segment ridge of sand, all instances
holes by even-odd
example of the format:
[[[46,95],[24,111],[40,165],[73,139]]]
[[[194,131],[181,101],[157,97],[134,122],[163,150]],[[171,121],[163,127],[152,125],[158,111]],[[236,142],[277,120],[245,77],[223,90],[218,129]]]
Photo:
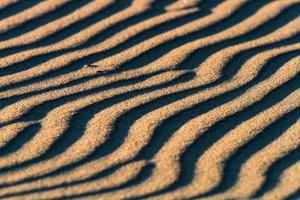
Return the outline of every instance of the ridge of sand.
[[[0,19],[0,199],[172,199],[281,199],[299,196],[300,185],[299,172],[300,118],[299,114],[300,98],[300,39],[300,0],[272,0],[258,1],[236,0],[175,0],[169,1],[147,0],[94,0],[78,4],[70,0],[55,0],[33,1],[26,5],[17,0],[5,0],[0,3],[1,11],[18,7],[16,12]],[[20,27],[26,27],[15,35],[10,33]],[[39,27],[30,26],[36,21],[41,22]],[[69,4],[73,9],[64,10]]]

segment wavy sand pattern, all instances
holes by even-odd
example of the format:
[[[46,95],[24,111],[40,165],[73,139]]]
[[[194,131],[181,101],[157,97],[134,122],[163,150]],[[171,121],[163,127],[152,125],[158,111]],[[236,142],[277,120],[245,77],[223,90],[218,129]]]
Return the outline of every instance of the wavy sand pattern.
[[[2,0],[0,4],[0,190],[0,199],[190,199],[300,199],[300,0],[82,0]]]

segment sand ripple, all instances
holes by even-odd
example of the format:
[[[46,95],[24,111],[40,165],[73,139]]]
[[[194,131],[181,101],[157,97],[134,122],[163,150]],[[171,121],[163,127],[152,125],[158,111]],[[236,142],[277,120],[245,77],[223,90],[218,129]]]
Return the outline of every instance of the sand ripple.
[[[0,190],[0,199],[205,199],[300,199],[300,88],[300,0],[262,0],[258,1],[236,0],[90,0],[83,1],[61,0],[37,1],[3,0],[0,4]]]

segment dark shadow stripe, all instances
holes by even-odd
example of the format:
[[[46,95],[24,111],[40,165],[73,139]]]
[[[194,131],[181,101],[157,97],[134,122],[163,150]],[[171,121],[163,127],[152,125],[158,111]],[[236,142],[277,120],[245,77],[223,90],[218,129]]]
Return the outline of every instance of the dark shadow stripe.
[[[113,53],[111,52],[106,52],[102,53],[99,53],[93,54],[82,59],[76,60],[74,61],[63,69],[59,69],[52,72],[50,72],[42,76],[36,77],[29,80],[23,81],[20,83],[18,83],[3,87],[2,90],[10,89],[14,87],[20,87],[20,85],[33,83],[32,82],[34,78],[35,81],[41,81],[47,78],[51,78],[56,76],[76,70],[86,63],[91,63],[97,61],[102,58],[101,55],[110,55]],[[58,56],[61,54],[56,52],[40,56],[37,59],[33,60],[31,58],[30,63],[28,60],[24,62],[19,63],[15,63],[13,69],[12,67],[10,71],[8,67],[4,70],[0,71],[1,76],[18,72],[18,68],[24,70],[32,67],[45,61],[50,59],[54,56]],[[156,30],[157,31],[166,31],[175,27],[176,26],[169,25],[173,23],[164,23],[167,25],[165,30],[163,27],[157,28],[153,28],[156,29],[152,31],[152,29],[143,32],[148,34],[152,32],[154,34],[150,34],[147,38],[157,34]],[[204,14],[209,14],[208,10],[207,12],[202,13],[193,15],[189,15],[194,19],[195,15],[198,17],[202,16]],[[182,19],[179,20],[180,24],[188,22]],[[135,41],[131,42],[132,46],[135,42],[139,42],[135,40]],[[122,48],[117,51],[121,51],[125,49],[124,48]],[[177,20],[173,20],[176,21],[177,24]],[[120,46],[124,46],[123,44]],[[62,52],[65,53],[67,52]],[[71,65],[72,67],[69,66]]]
[[[72,1],[58,7],[54,10],[45,13],[40,16],[37,17],[29,20],[5,32],[0,34],[0,41],[3,41],[19,36],[28,32],[44,25],[50,22],[65,16],[69,14],[79,8],[85,5],[90,2],[92,1],[90,0],[86,0],[84,1]]]
[[[241,94],[246,90],[267,78],[273,74],[279,67],[290,59],[298,55],[300,51],[294,51],[281,55],[270,60],[266,66],[264,66],[258,77],[257,77],[249,83],[236,90],[220,95],[220,96],[206,102],[201,103],[194,107],[181,112],[164,123],[162,124],[166,127],[159,127],[155,132],[154,136],[150,142],[139,155],[136,159],[148,159],[154,156],[164,143],[172,134],[176,130],[184,123],[190,119],[213,108],[224,103],[233,99],[237,96]],[[116,128],[118,127],[122,127],[122,130],[128,130],[132,123],[146,113],[180,99],[200,91],[204,88],[202,87],[193,89],[169,95],[165,97],[159,98],[149,103],[142,107],[139,107],[130,111],[129,113],[122,116],[117,121],[113,130],[113,133],[118,132]],[[100,156],[104,156],[102,152],[99,156],[96,150],[88,159],[96,159]],[[116,142],[119,140],[118,145],[122,143],[123,140],[119,138],[119,134],[116,133],[117,137],[111,137],[112,140]],[[68,166],[71,168],[75,167],[80,164],[78,162],[72,166]],[[111,146],[110,142],[108,142],[108,146]],[[191,177],[186,180],[187,183]],[[113,151],[113,150],[107,152],[106,154]],[[179,120],[177,116],[181,116]],[[229,77],[225,76],[226,77],[224,81]],[[289,91],[293,88],[289,88],[291,89],[285,91]],[[165,134],[160,134],[163,132]],[[246,61],[247,59],[243,60]],[[122,123],[119,125],[117,124]]]
[[[118,1],[104,9],[97,12],[90,16],[76,22],[63,29],[58,31],[53,34],[33,43],[23,45],[16,47],[8,48],[0,51],[0,55],[4,57],[5,56],[27,50],[35,48],[53,44],[69,37],[90,26],[113,15],[123,11],[131,5],[132,1],[128,0],[122,0]],[[61,55],[65,53],[80,49],[86,48],[101,42],[131,25],[137,23],[165,12],[163,9],[157,10],[151,9],[143,13],[132,17],[127,20],[112,26],[106,29],[106,30],[95,35],[83,44],[76,47],[68,48],[65,50],[59,50],[55,52],[53,56]]]
[[[100,179],[106,177],[110,175],[118,169],[116,168],[119,168],[127,164],[128,164],[128,162],[126,163],[121,163],[112,168],[108,169],[96,174],[88,179],[89,181],[93,181],[97,179]],[[14,193],[12,194],[0,195],[0,199],[5,199],[7,198],[16,196],[29,194],[35,192],[39,192],[42,190],[38,189],[33,189],[33,190],[21,192]],[[81,181],[77,181],[73,183],[79,184],[83,182]],[[50,189],[56,189],[60,187],[61,186],[56,186],[58,187],[53,187]]]
[[[8,124],[21,121],[26,121],[39,120],[46,116],[47,113],[52,109],[67,102],[75,100],[99,92],[103,92],[103,91],[121,87],[126,86],[140,82],[159,74],[163,73],[166,71],[157,72],[146,74],[132,78],[121,80],[116,81],[109,83],[104,84],[94,88],[89,89],[68,95],[51,100],[46,101],[42,103],[31,109],[19,118],[7,123],[4,125]],[[36,95],[25,95],[27,94],[3,99],[0,100],[0,108],[4,108],[27,98],[33,97]],[[37,94],[43,94],[43,92]],[[98,77],[93,77],[96,78]]]
[[[154,168],[154,164],[149,164],[142,168],[142,169],[140,173],[134,178],[125,183],[120,185],[121,186],[113,187],[109,188],[85,193],[77,195],[70,195],[66,197],[60,198],[56,198],[50,200],[61,200],[59,199],[66,200],[72,198],[92,197],[95,195],[98,195],[119,190],[128,188],[135,185],[139,184],[146,180],[152,173]],[[130,198],[124,198],[127,199],[132,199]]]
[[[19,0],[19,1],[8,6],[0,10],[0,20],[2,20],[6,18],[21,12],[32,7],[41,2],[42,1],[36,0],[29,0],[23,1],[25,0]]]
[[[239,174],[241,170],[242,165],[247,162],[250,157],[261,150],[279,137],[292,125],[299,119],[300,113],[300,109],[296,109],[286,114],[282,117],[271,124],[264,130],[249,141],[238,148],[236,152],[233,154],[225,161],[223,173],[221,181],[216,188],[209,192],[203,195],[197,196],[197,198],[203,197],[207,197],[212,195],[224,192],[230,188],[235,184],[238,179]]]
[[[168,101],[166,102],[171,102],[177,100],[175,99],[183,98],[186,96],[187,96],[199,91],[199,89],[192,89],[194,90],[190,90],[190,92],[182,92],[183,95],[184,96],[176,94],[177,98],[173,99],[175,98],[171,95],[171,99]],[[284,59],[284,56],[279,56],[280,57],[276,59],[273,62],[277,63],[277,65],[272,65],[278,67],[278,63],[279,65],[281,64],[289,58],[290,58],[293,56],[297,55],[297,50],[296,52],[291,54],[289,53],[287,53],[287,58]],[[255,51],[253,53],[248,55],[249,56],[238,56],[240,63],[232,63],[233,66],[236,66],[242,65],[243,61],[242,63],[240,59],[241,57],[245,58],[243,60],[244,62],[250,57],[254,55],[254,53],[259,53]],[[222,73],[225,74],[226,74],[225,79],[223,81],[227,80],[233,76],[230,75],[228,75],[233,71],[237,71],[238,68],[238,67],[236,67],[237,69],[235,70],[232,70],[234,68],[225,67],[225,69],[231,69],[231,72],[229,72],[229,74],[226,71]],[[267,74],[261,78],[265,78],[272,74],[277,68],[275,67],[274,69],[274,66],[272,71],[272,69],[267,70]],[[36,114],[30,115],[37,117],[31,119],[30,117],[27,119],[31,120],[34,120],[42,118],[44,116],[41,116],[35,112],[32,112]],[[160,139],[156,141],[161,141],[161,145],[163,144],[163,140],[164,141],[169,137],[165,137],[165,139]],[[121,83],[120,82],[116,82],[118,83],[113,83],[113,87]],[[42,110],[39,106],[37,110],[41,110],[45,111],[45,107],[44,109],[43,107]],[[129,124],[133,123],[133,121],[137,118],[127,117],[134,119],[131,123],[127,123]],[[292,40],[288,41],[289,43],[294,41],[294,39],[290,39]],[[276,61],[280,59],[281,59],[281,63]],[[140,110],[137,111],[141,113],[140,117],[143,113],[144,112],[140,112]],[[169,131],[173,129],[170,129],[170,130],[166,132],[170,133],[173,131]],[[53,107],[48,107],[48,109],[46,109],[47,110],[51,108],[54,108],[55,106]],[[158,107],[161,106],[162,106],[161,103],[160,103]],[[278,44],[282,44],[282,41],[281,43]],[[11,99],[7,99],[10,100],[11,102]],[[164,135],[167,136],[167,135],[168,134]],[[233,61],[235,60],[234,58]],[[252,84],[253,85],[256,83]],[[93,90],[92,93],[94,92]],[[152,155],[154,154],[153,152]]]
[[[295,4],[286,9],[277,16],[266,23],[261,25],[257,28],[244,35],[227,40],[196,50],[177,66],[177,69],[192,69],[197,67],[203,62],[211,55],[219,51],[228,47],[240,44],[249,41],[260,38],[264,36],[272,33],[279,28],[285,25],[299,16],[300,4]]]
[[[230,77],[232,73],[230,73],[235,71],[231,69],[231,66],[229,71],[228,70],[227,72],[229,72],[229,75]],[[223,75],[227,76],[227,73],[226,75],[226,71],[223,71]],[[138,183],[135,183],[132,185],[136,184]],[[217,47],[216,50],[218,50]],[[116,167],[116,169],[117,169],[117,168]]]
[[[226,66],[231,66],[229,67],[225,67],[222,71],[223,76],[217,81],[216,82],[200,88],[205,88],[214,86],[218,84],[220,84],[232,78],[234,74],[238,71],[239,67],[239,66],[243,65],[246,61],[257,54],[270,49],[278,48],[283,46],[292,44],[296,43],[300,41],[299,34],[285,40],[251,49],[247,51],[243,51],[237,54],[228,62]],[[54,86],[35,92],[31,92],[27,94],[19,95],[12,97],[7,99],[7,98],[0,100],[0,108],[4,108],[3,107],[16,102],[19,100],[43,93],[43,92],[47,92],[53,90],[55,90],[72,86],[91,80],[102,75],[105,76],[105,74],[98,73],[100,74],[93,75],[86,77],[80,78],[61,85],[59,86]],[[74,61],[73,65],[77,65],[79,66],[82,64]]]
[[[152,173],[154,165],[153,164],[149,164],[145,166],[144,166],[139,174],[135,177],[127,182],[116,187],[110,187],[100,190],[88,193],[85,193],[80,195],[76,195],[77,198],[81,196],[83,197],[89,195],[95,194],[99,194],[120,189],[125,188],[132,185],[136,183],[139,183],[143,181]],[[123,167],[129,163],[130,162],[126,162],[124,163],[120,163],[115,166],[111,168],[98,173],[89,178],[84,181],[75,181],[71,184],[68,186],[71,186],[87,182],[94,181],[98,179],[99,180],[113,174],[115,171],[122,167]],[[35,189],[34,190],[23,192],[19,192],[17,193],[4,195],[0,196],[0,199],[3,199],[16,196],[29,194],[43,191],[45,190]],[[67,199],[72,198],[69,196],[67,197],[53,198],[50,200],[59,199]],[[60,187],[61,186],[56,186],[51,188],[52,189],[56,189]],[[71,197],[75,198],[75,194]]]
[[[67,38],[83,29],[87,28],[95,23],[105,19],[110,16],[117,13],[122,11],[127,8],[131,5],[130,0],[126,0],[122,1],[118,1],[104,9],[97,12],[90,16],[75,22],[64,28],[52,34],[33,43],[23,45],[15,47],[8,48],[0,51],[0,55],[4,57],[13,54],[23,51],[52,44],[53,44]],[[91,1],[89,0],[89,1],[85,3],[90,3]],[[80,1],[83,2],[85,1]]]
[[[25,70],[59,56],[70,52],[82,49],[87,48],[93,45],[98,44],[109,38],[113,35],[131,26],[143,21],[164,13],[164,10],[160,10],[150,9],[150,10],[132,17],[120,23],[118,23],[95,35],[83,44],[78,46],[41,55],[32,57],[23,61],[19,62],[0,70],[0,76],[3,76],[16,73]],[[125,1],[120,4],[112,6],[104,10],[99,12],[85,20],[80,21],[54,34],[43,39],[39,42],[19,47],[10,48],[0,51],[0,55],[3,56],[34,48],[40,46],[48,45],[59,41],[77,32],[82,29],[87,27],[98,21],[115,13],[129,6],[129,1],[126,3]],[[158,25],[142,32],[115,47],[110,50],[92,55],[84,58],[86,62],[84,63],[97,61],[102,58],[122,51],[134,45],[152,37],[182,25],[203,16],[204,12],[198,12],[189,14]],[[91,58],[88,62],[86,59]],[[97,59],[93,59],[95,56]]]
[[[290,195],[286,198],[284,199],[287,200],[293,200],[300,199],[300,189],[297,190],[297,191]]]
[[[183,124],[195,117],[229,101],[244,93],[248,89],[263,81],[269,77],[283,64],[295,56],[299,55],[300,51],[296,51],[294,52],[290,52],[281,55],[272,59],[263,67],[258,76],[248,83],[232,91],[226,92],[223,94],[193,107],[185,110],[170,118],[170,121],[168,120],[159,127],[157,129],[155,133],[153,138],[153,142],[158,143],[157,148],[151,150],[149,149],[151,153],[141,152],[141,155],[151,154],[146,158],[143,156],[138,159],[149,159],[153,157],[171,135],[167,136],[168,134],[172,134],[174,132]],[[223,76],[223,82],[230,80],[230,79],[233,74],[228,75],[226,71],[222,73],[225,74],[225,79]],[[192,93],[187,93],[189,94],[184,96],[184,98],[197,92],[201,92],[201,90],[197,90]],[[230,69],[226,65],[225,69]],[[239,65],[234,66],[239,66],[243,63],[239,63]],[[200,111],[196,111],[198,107]],[[160,137],[155,139],[155,136]],[[162,139],[162,132],[164,136]],[[214,83],[211,87],[215,86]],[[152,148],[155,146],[154,143]],[[246,59],[243,61],[246,62]],[[184,91],[185,93],[188,91]],[[175,96],[179,96],[178,94]]]
[[[0,76],[10,75],[24,70],[29,69],[37,65],[59,56],[78,50],[82,50],[97,44],[99,44],[113,35],[121,31],[126,28],[136,24],[140,22],[151,18],[157,15],[164,14],[161,12],[153,12],[150,10],[138,15],[132,17],[123,22],[118,23],[95,35],[83,44],[76,47],[69,48],[56,51],[36,56],[31,57],[23,61],[14,63],[11,65],[4,68],[0,69]],[[142,41],[164,32],[186,23],[193,19],[199,17],[199,13],[193,13],[167,22],[162,23],[154,27],[144,31],[134,37],[130,38],[126,41],[117,45],[117,47],[111,49],[100,53],[96,53],[95,56],[87,56],[91,59],[84,58],[85,63],[99,60],[99,56],[103,55],[108,56],[114,53],[119,52]],[[61,33],[66,33],[65,37],[70,36],[66,34],[73,34],[80,30],[79,28],[87,27],[88,23],[77,23],[82,27],[71,26],[71,28],[66,29]],[[28,48],[33,48],[36,46],[45,46],[35,44],[27,45],[23,47],[17,47],[12,49],[14,51],[28,50]],[[59,41],[52,41],[51,38],[63,38],[58,34],[45,38],[50,40],[49,44],[54,43]],[[111,9],[107,9],[94,16],[96,18],[106,13],[114,11]],[[12,51],[8,49],[1,52],[2,56],[7,56],[7,54],[17,53]],[[116,9],[116,6],[112,7]]]
[[[120,66],[117,72],[129,70],[141,67],[150,63],[158,59],[172,50],[181,46],[185,44],[208,36],[222,31],[235,25],[241,22],[256,12],[260,8],[271,1],[267,0],[263,0],[261,1],[250,1],[241,6],[241,8],[236,10],[233,14],[224,19],[219,21],[214,24],[212,24],[205,28],[188,34],[184,36],[176,38],[172,40],[159,45],[144,53],[139,56],[132,59]],[[264,26],[268,26],[268,22],[262,25]]]
[[[184,123],[190,119],[202,113],[204,113],[235,98],[246,90],[272,75],[277,69],[279,67],[288,60],[300,53],[295,51],[277,57],[271,60],[262,70],[258,77],[248,84],[236,90],[226,93],[208,101],[199,104],[189,109],[184,110],[168,120],[156,129],[153,137],[150,142],[138,155],[134,160],[151,159],[159,150],[167,139]],[[158,194],[175,189],[189,183],[193,176],[194,162],[201,154],[228,131],[238,124],[263,110],[269,106],[277,102],[293,90],[294,90],[297,85],[297,77],[273,91],[264,98],[263,102],[256,103],[245,110],[224,121],[220,122],[209,131],[214,132],[222,127],[223,132],[220,132],[213,138],[207,136],[212,134],[206,134],[195,141],[195,144],[191,145],[182,157],[183,170],[178,181],[165,190],[149,195],[150,196]],[[85,159],[77,163],[70,165],[61,171],[70,170],[83,164],[90,161],[106,155],[111,152],[113,152],[115,148],[111,149],[108,147],[119,146],[124,140],[125,136],[120,137],[119,131],[127,132],[132,123],[145,114],[155,109],[179,99],[192,94],[185,91],[183,92],[170,95],[155,100],[142,106],[138,107],[123,115],[117,120],[113,129],[112,134],[108,141],[101,147],[106,149],[103,154],[99,149]],[[204,140],[206,145],[199,149],[199,146]],[[70,184],[60,185],[63,187]],[[50,188],[44,188],[43,190],[47,190]],[[54,176],[57,172],[52,173]],[[230,123],[226,121],[231,121]]]
[[[9,171],[18,169],[32,165],[37,163],[43,161],[50,159],[59,154],[64,152],[67,148],[79,139],[84,131],[88,122],[93,115],[98,112],[117,103],[121,102],[138,95],[180,83],[180,82],[189,80],[193,74],[187,74],[167,83],[164,83],[157,86],[147,87],[149,88],[132,91],[125,94],[117,95],[111,98],[95,103],[84,108],[78,111],[72,118],[70,122],[71,125],[58,139],[45,153],[37,158],[24,162],[20,164],[9,167],[1,168],[0,173],[5,173]],[[126,135],[123,136],[119,134],[118,135],[112,134],[108,139],[106,143],[102,145],[94,152],[90,155],[77,162],[76,162],[76,166],[79,163],[85,163],[91,161],[91,157],[96,153],[99,158],[100,154],[105,155],[107,151],[112,151],[118,147],[122,142],[126,136]],[[52,175],[57,175],[61,170],[58,170],[48,173]],[[42,109],[40,106],[37,110],[41,110],[46,113],[48,112],[48,108]],[[37,178],[29,178],[21,182],[37,180]],[[63,167],[65,171],[71,166],[75,164],[70,164],[70,166]],[[39,176],[39,178],[44,177],[48,174]],[[71,132],[73,134],[67,134]],[[4,185],[0,187],[6,187]]]
[[[39,124],[34,124],[27,127],[23,130],[18,133],[16,137],[15,137],[11,140],[4,146],[0,149],[0,157],[9,156],[9,154],[10,154],[20,149],[26,143],[32,139],[40,129],[41,128]],[[1,174],[1,169],[0,172]]]
[[[300,147],[299,147],[294,150],[288,153],[287,155],[273,163],[266,173],[266,179],[264,183],[261,188],[257,191],[253,198],[258,198],[260,197],[267,192],[276,187],[276,186],[280,179],[280,177],[284,171],[285,170],[300,161]],[[298,111],[297,116],[299,120],[300,117],[299,111],[300,109],[298,107]],[[296,192],[294,195],[299,197],[299,193]]]
[[[194,176],[195,164],[197,160],[208,148],[222,137],[229,131],[242,122],[249,119],[265,109],[278,102],[288,95],[290,93],[298,88],[299,88],[299,81],[297,80],[298,76],[272,91],[266,96],[258,102],[235,114],[226,118],[222,121],[218,122],[192,143],[182,155],[181,160],[182,170],[177,181],[164,190],[142,197],[145,198],[154,195],[162,194],[179,188],[189,184],[192,180]],[[274,71],[290,58],[291,53],[284,58],[284,56],[280,56],[267,64],[256,78],[249,83],[235,90],[223,94],[219,96],[180,112],[167,120],[155,130],[154,135],[149,144],[143,151],[141,151],[137,159],[150,159],[161,149],[163,145],[172,135],[176,131],[185,123],[199,115],[203,114],[218,106],[222,105],[229,101],[234,99],[243,93],[248,89],[258,84],[269,76],[274,73]]]

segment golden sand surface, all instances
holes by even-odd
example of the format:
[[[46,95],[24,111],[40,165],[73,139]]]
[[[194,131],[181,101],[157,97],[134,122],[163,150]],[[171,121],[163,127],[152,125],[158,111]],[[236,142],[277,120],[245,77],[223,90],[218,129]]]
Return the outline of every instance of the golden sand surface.
[[[101,199],[110,200],[133,199],[159,199],[163,200],[202,199],[216,200],[237,199],[261,199],[265,200],[300,199],[300,0],[0,0],[0,199],[37,199]]]

